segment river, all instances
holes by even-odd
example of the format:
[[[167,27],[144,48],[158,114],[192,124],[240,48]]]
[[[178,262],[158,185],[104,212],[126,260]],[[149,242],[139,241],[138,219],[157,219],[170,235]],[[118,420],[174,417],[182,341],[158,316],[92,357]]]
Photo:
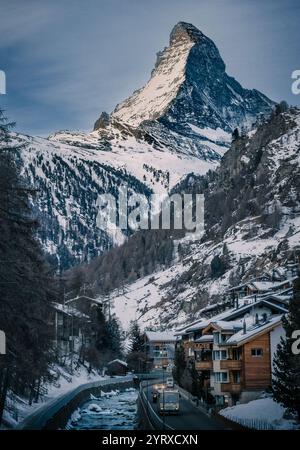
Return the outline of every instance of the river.
[[[72,415],[67,424],[65,429],[86,429],[131,430],[137,428],[137,403],[138,391],[132,388],[128,388],[124,390],[113,390],[109,392],[102,392],[100,397],[91,396],[90,400],[85,403],[82,407],[77,409]]]

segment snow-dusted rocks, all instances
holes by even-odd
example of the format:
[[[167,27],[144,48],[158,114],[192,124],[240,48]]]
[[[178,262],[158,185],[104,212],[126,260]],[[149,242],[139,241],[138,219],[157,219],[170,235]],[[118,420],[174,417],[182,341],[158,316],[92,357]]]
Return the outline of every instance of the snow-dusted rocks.
[[[255,121],[258,114],[269,114],[274,103],[258,91],[245,89],[233,78],[227,75],[224,63],[215,44],[199,30],[191,24],[180,22],[172,29],[169,46],[157,54],[157,61],[148,83],[123,102],[118,105],[112,114],[112,118],[130,125],[135,128],[141,127],[157,140],[168,130],[170,134],[175,133],[178,143],[182,142],[182,147],[189,147],[190,152],[198,155],[203,159],[218,159],[221,152],[219,146],[223,147],[223,154],[228,144],[228,135],[219,132],[224,131],[230,134],[236,127],[248,127]]]

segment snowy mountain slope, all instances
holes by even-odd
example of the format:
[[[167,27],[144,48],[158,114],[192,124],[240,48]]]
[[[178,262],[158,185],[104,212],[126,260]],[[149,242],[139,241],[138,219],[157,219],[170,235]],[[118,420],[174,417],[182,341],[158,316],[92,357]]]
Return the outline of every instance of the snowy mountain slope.
[[[210,161],[204,161],[192,155],[179,154],[166,144],[161,144],[159,148],[142,138],[138,138],[126,128],[126,133],[118,131],[113,126],[109,126],[105,131],[107,139],[109,143],[109,148],[103,148],[103,136],[99,139],[98,131],[87,134],[79,134],[67,132],[60,132],[50,137],[51,142],[64,143],[87,150],[85,157],[95,159],[116,168],[125,170],[142,182],[149,188],[158,193],[165,193],[174,186],[188,173],[193,171],[198,174],[204,174],[210,169],[216,168],[218,163],[216,160]]]
[[[155,272],[123,287],[125,294],[120,289],[112,292],[111,299],[116,313],[126,328],[130,320],[137,319],[142,327],[157,328],[173,328],[181,324],[198,318],[202,308],[208,304],[220,301],[226,289],[261,273],[284,265],[290,258],[300,254],[300,110],[292,108],[287,111],[274,113],[271,119],[253,131],[234,142],[215,173],[206,178],[206,234],[201,241],[192,242],[185,237],[174,245],[174,257],[170,267],[157,266]],[[200,189],[204,180],[195,180]],[[196,183],[191,190],[197,191]],[[183,186],[178,186],[180,192]]]
[[[157,329],[174,329],[179,326],[193,321],[200,317],[202,309],[209,304],[221,301],[223,293],[233,285],[250,278],[256,273],[271,270],[275,267],[279,267],[288,259],[294,249],[300,251],[300,216],[296,219],[287,221],[280,232],[269,238],[264,238],[265,229],[261,228],[254,238],[246,239],[249,229],[255,222],[249,219],[229,229],[227,234],[219,244],[210,241],[206,243],[196,243],[185,248],[186,255],[182,257],[169,268],[159,270],[151,275],[138,280],[124,287],[124,291],[116,290],[111,293],[112,310],[120,320],[126,331],[131,320],[137,320],[142,328]],[[226,245],[229,253],[227,270],[219,277],[211,277],[211,262],[215,256],[223,256],[224,243]],[[290,237],[288,231],[290,226],[294,227],[294,233]],[[290,251],[283,249],[287,246]],[[272,259],[276,254],[276,261]]]
[[[193,157],[156,149],[145,141],[137,141],[133,135],[117,136],[110,141],[111,147],[110,151],[104,150],[99,143],[98,133],[85,134],[81,133],[60,132],[48,139],[16,135],[16,139],[27,143],[28,147],[22,154],[24,175],[38,190],[37,202],[34,206],[40,222],[39,236],[44,247],[55,265],[62,268],[67,268],[77,263],[90,261],[94,257],[107,251],[111,246],[121,244],[126,239],[126,233],[101,231],[96,226],[97,209],[96,202],[99,194],[111,193],[117,198],[119,185],[127,184],[129,197],[132,193],[141,193],[149,196],[152,191],[164,195],[189,172],[203,174],[208,170],[216,167],[216,162],[206,162]]]

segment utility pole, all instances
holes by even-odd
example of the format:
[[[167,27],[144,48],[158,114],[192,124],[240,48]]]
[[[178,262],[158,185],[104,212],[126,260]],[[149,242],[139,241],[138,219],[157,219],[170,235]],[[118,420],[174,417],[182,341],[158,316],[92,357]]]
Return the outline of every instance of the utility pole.
[[[73,376],[73,362],[74,344],[74,317],[72,312],[71,317],[71,372]]]
[[[165,430],[165,391],[164,382],[165,384],[164,375],[164,370],[162,366],[163,374],[163,430]]]
[[[107,297],[108,311],[108,317],[110,323],[111,320],[111,306],[110,293],[108,293],[106,297]]]

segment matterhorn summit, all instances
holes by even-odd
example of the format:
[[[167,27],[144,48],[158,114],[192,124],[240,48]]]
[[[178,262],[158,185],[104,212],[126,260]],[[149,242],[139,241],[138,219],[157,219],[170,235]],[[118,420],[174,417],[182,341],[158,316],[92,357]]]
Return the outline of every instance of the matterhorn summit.
[[[256,89],[251,90],[245,89],[233,78],[226,73],[226,67],[215,44],[193,25],[180,21],[171,31],[169,45],[163,51],[158,53],[155,67],[147,84],[115,108],[111,117],[134,127],[142,127],[154,135],[165,133],[166,128],[188,138],[193,137],[195,141],[196,147],[200,147],[199,136],[202,141],[226,141],[226,133],[231,133],[235,127],[250,126],[256,119],[258,114],[269,114],[275,104]]]

